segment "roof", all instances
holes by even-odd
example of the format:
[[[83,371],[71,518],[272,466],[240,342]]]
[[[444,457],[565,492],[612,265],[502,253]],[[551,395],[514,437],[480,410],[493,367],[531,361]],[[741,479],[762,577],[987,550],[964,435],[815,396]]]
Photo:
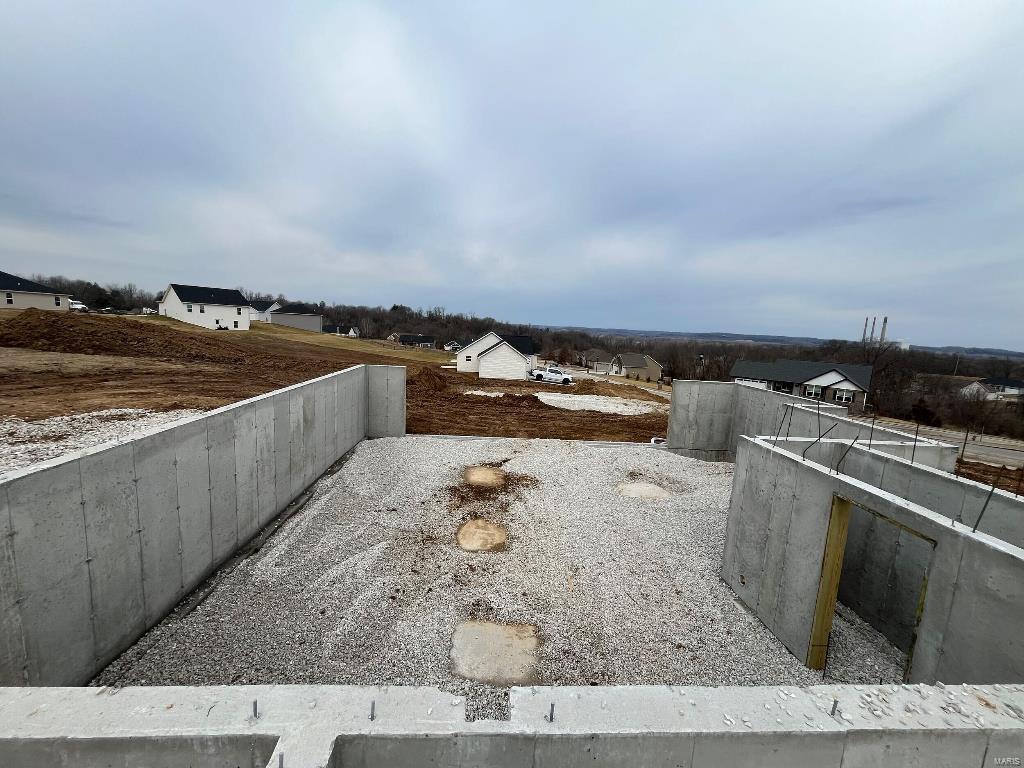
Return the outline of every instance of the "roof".
[[[274,300],[252,300],[248,303],[252,308],[260,312],[265,312],[278,301]]]
[[[477,357],[480,358],[486,355],[490,352],[502,346],[508,346],[523,357],[525,358],[533,352],[524,352],[513,345],[508,341],[503,339],[478,354]]]
[[[777,359],[773,362],[737,361],[730,371],[730,377],[787,382],[799,384],[834,370],[864,390],[869,390],[873,370],[872,366],[843,363]]]
[[[405,343],[422,344],[428,343],[433,344],[435,340],[433,336],[430,336],[418,334],[399,334],[399,342],[405,344]]]
[[[22,278],[12,274],[0,271],[0,290],[16,292],[28,292],[47,293],[65,296],[72,295],[66,293],[58,292],[51,288],[36,282]]]
[[[171,283],[170,287],[182,302],[204,304],[231,306],[251,306],[250,302],[243,296],[239,290],[177,284]]]
[[[510,335],[500,337],[522,355],[533,355],[536,351],[536,346],[532,338],[527,335]]]
[[[994,386],[998,386],[1018,388],[1024,388],[1024,380],[1002,377],[991,377],[980,380],[982,384],[990,387]]]
[[[584,355],[588,361],[605,362],[610,362],[614,356],[609,352],[608,352],[594,348],[596,349],[590,349],[584,352]]]
[[[646,368],[648,365],[648,360],[661,367],[658,363],[648,356],[641,353],[624,353],[616,355],[613,359],[618,358],[621,362],[623,368]]]
[[[273,311],[273,314],[291,314],[320,315],[315,311],[311,311],[313,308],[301,303],[289,303]]]

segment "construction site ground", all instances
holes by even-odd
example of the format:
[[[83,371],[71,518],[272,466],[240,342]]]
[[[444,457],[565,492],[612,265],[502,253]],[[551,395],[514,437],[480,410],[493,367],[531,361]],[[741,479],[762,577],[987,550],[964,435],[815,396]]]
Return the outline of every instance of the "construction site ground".
[[[546,391],[664,402],[663,398],[649,389],[588,380],[569,386],[490,380],[440,367],[452,361],[447,353],[401,347],[387,342],[352,339],[259,323],[246,332],[211,331],[161,317],[86,315],[28,310],[21,312],[0,311],[0,416],[32,420],[119,408],[136,408],[152,410],[211,409],[361,363],[408,366],[407,428],[410,433],[499,436],[647,442],[667,432],[667,414],[662,410],[637,416],[560,408],[542,402],[533,395]],[[469,389],[504,392],[501,398],[465,396]]]

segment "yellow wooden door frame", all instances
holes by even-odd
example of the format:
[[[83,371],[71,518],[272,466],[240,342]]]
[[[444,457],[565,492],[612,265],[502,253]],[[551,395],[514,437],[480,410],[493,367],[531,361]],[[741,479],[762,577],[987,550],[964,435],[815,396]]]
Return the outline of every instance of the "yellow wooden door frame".
[[[819,670],[825,668],[828,646],[828,642],[836,604],[852,504],[850,501],[839,496],[833,496],[821,567],[821,573],[807,657],[805,664],[809,668]]]

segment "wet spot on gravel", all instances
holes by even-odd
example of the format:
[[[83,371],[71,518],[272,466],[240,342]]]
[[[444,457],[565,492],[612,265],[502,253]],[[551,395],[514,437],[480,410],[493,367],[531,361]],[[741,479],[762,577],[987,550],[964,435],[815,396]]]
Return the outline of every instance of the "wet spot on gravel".
[[[465,469],[463,475],[464,482],[468,485],[479,488],[501,488],[505,483],[506,477],[505,473],[502,469],[491,466],[472,466]]]
[[[507,533],[505,527],[493,522],[478,518],[473,518],[464,523],[458,528],[457,541],[460,548],[467,551],[480,552],[487,552],[504,551],[507,540]]]
[[[458,624],[452,638],[451,658],[455,674],[468,679],[499,686],[528,684],[536,680],[537,654],[540,643],[537,627],[529,624],[502,624],[488,621],[468,620]]]
[[[657,499],[666,499],[672,496],[671,492],[653,483],[641,481],[636,482],[631,482],[621,483],[616,487],[621,496],[634,498]]]

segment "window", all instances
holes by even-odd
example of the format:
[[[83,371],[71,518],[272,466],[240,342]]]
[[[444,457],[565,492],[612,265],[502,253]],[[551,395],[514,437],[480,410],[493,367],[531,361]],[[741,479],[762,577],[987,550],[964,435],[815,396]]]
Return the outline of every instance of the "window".
[[[237,311],[237,315],[240,316],[241,316],[242,312],[242,308],[241,307],[237,307],[236,309]]]
[[[233,325],[236,330],[239,326],[238,325],[238,321],[233,321]]]
[[[842,403],[852,403],[854,400],[854,391],[846,389],[837,389],[833,391],[833,397],[834,401]]]
[[[205,313],[205,305],[200,305],[199,310],[200,313]]]
[[[193,311],[193,307],[192,304],[186,304],[186,308],[187,312],[191,313]]]
[[[820,399],[822,391],[822,387],[818,385],[806,385],[804,391],[804,396],[808,398],[816,398]]]
[[[465,359],[467,362],[471,362],[472,361],[472,357],[471,355],[467,355],[465,358]]]
[[[60,296],[54,296],[55,307],[56,306],[61,306],[61,301]]]
[[[13,293],[7,291],[6,296],[6,303],[8,304],[12,304],[14,303],[13,298]]]

